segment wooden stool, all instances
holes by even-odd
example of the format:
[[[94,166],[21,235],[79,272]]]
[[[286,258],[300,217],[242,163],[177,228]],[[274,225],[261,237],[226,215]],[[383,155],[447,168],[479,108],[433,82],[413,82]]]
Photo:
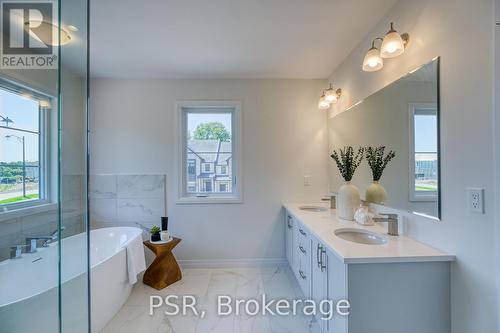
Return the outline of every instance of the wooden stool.
[[[143,277],[143,283],[148,285],[158,290],[160,290],[182,279],[182,274],[179,266],[172,252],[173,248],[182,240],[173,236],[173,240],[167,243],[159,244],[152,244],[149,240],[143,242],[145,246],[155,253],[156,257],[151,265],[146,270]]]

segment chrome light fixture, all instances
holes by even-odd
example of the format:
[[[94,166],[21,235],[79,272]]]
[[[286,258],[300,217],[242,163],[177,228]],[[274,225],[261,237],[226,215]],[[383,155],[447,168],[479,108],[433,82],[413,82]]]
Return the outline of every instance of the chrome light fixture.
[[[380,70],[383,66],[383,60],[381,56],[380,51],[375,45],[375,41],[378,40],[382,40],[382,38],[376,38],[372,41],[372,45],[371,47],[366,54],[363,63],[362,69],[367,72],[372,72]]]
[[[364,58],[362,69],[367,72],[373,72],[382,69],[384,64],[383,59],[386,58],[393,58],[403,54],[409,41],[409,33],[400,34],[394,29],[394,25],[391,21],[390,29],[384,38],[375,38],[372,42],[372,47],[369,49]],[[377,40],[383,41],[379,50],[374,44]]]

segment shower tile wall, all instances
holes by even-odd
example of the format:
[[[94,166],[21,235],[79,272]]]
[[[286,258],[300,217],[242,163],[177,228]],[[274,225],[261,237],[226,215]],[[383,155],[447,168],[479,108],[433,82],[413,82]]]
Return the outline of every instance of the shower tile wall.
[[[166,179],[165,175],[92,175],[90,181],[90,215],[92,228],[96,228],[116,226],[138,226],[138,224],[148,228],[154,225],[160,225],[160,218],[165,215],[165,197]]]
[[[26,214],[21,217],[6,219],[0,219],[0,262],[10,257],[10,248],[14,246],[25,244],[25,237],[42,236],[46,236],[56,230],[58,225],[58,210],[56,205],[49,210],[43,211],[35,211],[31,214]],[[85,208],[83,192],[83,179],[82,175],[64,175],[61,182],[62,196],[61,204],[62,214],[62,224],[65,228],[62,232],[63,238],[85,231]]]

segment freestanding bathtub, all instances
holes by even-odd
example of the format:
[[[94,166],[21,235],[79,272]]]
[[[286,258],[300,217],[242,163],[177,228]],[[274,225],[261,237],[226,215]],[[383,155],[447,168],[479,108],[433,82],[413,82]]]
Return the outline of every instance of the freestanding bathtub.
[[[32,254],[23,254],[22,258],[0,262],[0,333],[24,333],[29,332],[52,333],[58,332],[59,317],[58,296],[58,247],[56,242]],[[126,253],[125,247],[132,240],[142,235],[142,229],[130,227],[115,227],[92,230],[90,234],[91,296],[91,325],[93,333],[99,332],[119,310],[130,295],[132,287],[128,280]],[[61,320],[63,332],[80,333],[88,332],[87,305],[88,294],[87,285],[87,264],[86,255],[87,241],[86,232],[62,239],[61,244]]]

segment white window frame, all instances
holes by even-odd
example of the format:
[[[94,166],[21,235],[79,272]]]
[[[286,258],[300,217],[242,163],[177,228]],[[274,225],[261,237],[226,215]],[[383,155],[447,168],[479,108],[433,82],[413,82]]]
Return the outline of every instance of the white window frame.
[[[439,190],[434,192],[426,191],[415,191],[415,145],[414,134],[415,128],[414,118],[416,110],[427,109],[432,110],[436,112],[437,108],[437,103],[409,103],[409,172],[409,198],[410,202],[434,202],[438,201],[439,195]],[[439,148],[437,153],[439,155]],[[439,177],[439,171],[437,176]]]
[[[39,106],[39,170],[40,174],[39,193],[39,199],[0,205],[0,220],[4,217],[10,216],[14,213],[39,207],[45,206],[52,203],[50,161],[50,148],[49,144],[50,128],[50,122],[49,118],[51,110],[53,110],[56,101],[56,97],[41,93],[22,84],[1,78],[0,81],[0,89],[6,90],[16,94],[27,94],[35,100],[40,100],[47,101],[51,107],[44,108]]]
[[[243,203],[242,189],[243,187],[242,176],[242,119],[241,112],[242,106],[241,101],[229,100],[182,100],[175,103],[177,122],[177,131],[176,135],[177,145],[177,169],[178,187],[177,204],[212,204]],[[187,193],[187,186],[186,167],[187,159],[186,152],[187,136],[186,109],[191,109],[194,108],[204,109],[208,111],[200,111],[200,113],[232,113],[232,192],[228,193],[217,193],[214,188],[214,193]]]

